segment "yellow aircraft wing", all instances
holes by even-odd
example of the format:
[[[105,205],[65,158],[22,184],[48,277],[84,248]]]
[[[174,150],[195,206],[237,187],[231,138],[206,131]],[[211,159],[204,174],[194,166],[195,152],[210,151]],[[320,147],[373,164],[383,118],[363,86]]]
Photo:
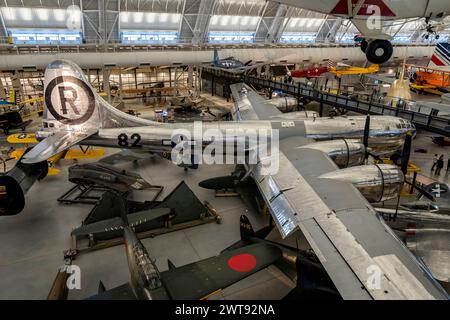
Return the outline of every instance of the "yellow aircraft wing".
[[[25,151],[25,149],[16,149],[12,151],[9,154],[10,157],[16,160],[19,160],[21,158]]]
[[[330,72],[335,74],[335,75],[339,77],[343,75],[351,75],[366,74],[375,73],[379,71],[380,69],[379,65],[375,64],[374,64],[367,68],[354,67],[350,67],[352,66],[342,68],[340,67],[334,67],[330,69]]]
[[[90,159],[102,157],[105,153],[105,149],[99,149],[89,148],[85,151],[84,151],[80,149],[69,149],[64,157],[64,159]]]
[[[38,142],[36,138],[34,133],[20,133],[16,134],[13,134],[8,136],[7,138],[7,142],[13,144],[37,144]]]
[[[48,173],[47,175],[51,176],[59,174],[62,171],[58,169],[53,167],[49,167],[48,169]]]
[[[36,97],[38,98],[33,98],[18,102],[17,105],[21,105],[29,103],[38,102],[43,102],[44,100],[44,98],[42,97]]]
[[[53,166],[61,159],[73,160],[76,159],[92,159],[102,157],[105,153],[105,149],[95,149],[90,147],[86,150],[76,149],[70,149],[59,153],[51,157],[47,160],[49,167],[48,175],[55,175],[60,173],[60,170]],[[25,152],[26,148],[18,148],[9,153],[10,157],[18,160],[22,157]],[[27,134],[33,136],[33,137],[28,140],[31,141],[33,138],[35,142],[28,142],[31,143],[38,143],[33,134]],[[7,138],[13,141],[19,138],[14,137],[10,139],[11,135]],[[9,142],[12,143],[27,143],[22,141],[26,139],[21,139],[20,142]]]

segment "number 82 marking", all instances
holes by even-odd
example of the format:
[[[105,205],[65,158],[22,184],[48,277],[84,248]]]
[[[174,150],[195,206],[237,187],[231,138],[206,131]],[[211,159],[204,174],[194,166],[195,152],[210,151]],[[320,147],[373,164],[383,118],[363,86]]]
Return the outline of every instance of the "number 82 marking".
[[[118,145],[122,147],[128,147],[129,145],[128,139],[128,135],[124,133],[123,133],[119,135],[118,136]],[[131,148],[132,147],[140,147],[139,142],[140,144],[141,139],[140,135],[136,133],[135,133],[131,135],[130,140],[132,140]]]

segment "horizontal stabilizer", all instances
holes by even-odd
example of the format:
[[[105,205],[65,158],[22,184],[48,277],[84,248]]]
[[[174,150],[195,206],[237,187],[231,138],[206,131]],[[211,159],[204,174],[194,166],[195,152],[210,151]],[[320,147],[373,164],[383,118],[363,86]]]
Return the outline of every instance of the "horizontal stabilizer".
[[[61,131],[54,134],[46,138],[38,144],[29,152],[22,158],[22,163],[35,163],[45,161],[51,157],[63,151],[80,142],[96,132],[87,133],[83,132],[69,132]]]
[[[115,231],[123,228],[124,224],[123,220],[119,216],[114,218],[108,219],[80,226],[72,231],[71,235],[79,237],[87,236],[91,234],[93,235],[106,232]],[[136,213],[127,215],[128,222],[130,227],[136,227],[148,221],[151,221],[166,215],[170,214],[171,210],[168,208],[159,208],[155,209],[144,210]]]
[[[116,230],[122,229],[124,224],[123,220],[119,217],[109,219],[96,222],[86,225],[80,227],[75,229],[70,234],[77,237],[86,236],[92,234],[96,234]]]
[[[139,212],[127,215],[128,220],[129,224],[131,227],[135,227],[139,225],[148,221],[151,221],[156,219],[170,214],[171,213],[171,209],[167,208],[159,208],[155,209],[145,210]]]
[[[71,149],[65,154],[64,159],[68,160],[79,159],[93,159],[102,157],[105,153],[105,149],[97,148],[89,148],[85,151],[79,149],[73,148],[75,149]]]

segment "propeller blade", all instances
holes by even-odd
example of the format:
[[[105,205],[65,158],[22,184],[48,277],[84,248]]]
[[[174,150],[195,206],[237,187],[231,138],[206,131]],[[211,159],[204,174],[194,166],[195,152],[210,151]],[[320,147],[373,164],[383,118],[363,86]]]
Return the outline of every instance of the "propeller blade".
[[[404,174],[407,174],[407,170],[411,152],[412,144],[412,135],[409,131],[406,135],[403,149],[401,161],[401,169]]]
[[[436,199],[432,194],[421,187],[417,185],[415,185],[414,188],[421,194],[428,199],[433,202],[436,202]],[[405,183],[411,186],[413,186],[411,182],[405,181]]]
[[[369,155],[368,150],[369,143],[370,127],[370,115],[368,115],[366,119],[364,131],[363,142],[364,148],[365,146],[366,154],[366,160],[367,160]]]

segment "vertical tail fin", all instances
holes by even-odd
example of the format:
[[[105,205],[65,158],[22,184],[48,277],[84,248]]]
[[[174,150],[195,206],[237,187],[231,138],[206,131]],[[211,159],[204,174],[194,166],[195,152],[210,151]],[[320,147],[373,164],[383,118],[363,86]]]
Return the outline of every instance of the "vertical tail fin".
[[[438,43],[433,54],[429,64],[428,66],[431,67],[450,67],[450,44],[448,43]]]
[[[272,223],[269,224],[262,228],[257,231],[255,231],[250,221],[246,215],[241,215],[240,218],[240,231],[241,239],[246,240],[244,239],[255,238],[263,239],[272,231],[273,227]]]
[[[45,72],[44,85],[44,95],[45,107],[43,121],[44,127],[50,131],[81,131],[94,133],[98,130],[100,123],[99,100],[96,92],[90,85],[81,69],[72,62],[62,60],[58,60],[49,64]]]
[[[45,72],[44,89],[44,99],[45,103],[44,118],[44,127],[49,131],[64,131],[75,132],[80,131],[91,134],[95,133],[102,128],[129,127],[144,126],[154,124],[154,122],[133,116],[125,113],[113,107],[98,94],[90,84],[80,67],[70,61],[62,60],[58,60],[49,64]]]
[[[70,61],[58,60],[49,64],[45,71],[44,86],[44,98],[45,106],[43,118],[43,130],[38,132],[37,136],[46,138],[33,148],[23,159],[23,163],[33,163],[43,161],[56,154],[67,149],[99,131],[103,128],[131,127],[155,125],[155,122],[129,115],[115,108],[98,95],[89,83],[80,67]]]
[[[250,238],[255,236],[255,232],[247,216],[245,215],[241,215],[240,218],[240,231],[241,239],[243,239]]]

